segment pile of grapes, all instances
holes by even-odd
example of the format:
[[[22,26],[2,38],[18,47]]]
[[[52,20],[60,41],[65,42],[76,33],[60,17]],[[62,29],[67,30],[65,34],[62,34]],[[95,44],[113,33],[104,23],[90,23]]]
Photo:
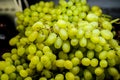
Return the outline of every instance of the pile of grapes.
[[[118,40],[114,39],[115,33],[113,30],[112,22],[114,22],[109,18],[104,16],[100,7],[96,6],[94,6],[90,7],[87,2],[86,0],[71,0],[67,1],[63,0],[59,0],[59,2],[56,6],[52,1],[48,2],[40,1],[40,2],[30,6],[29,8],[25,8],[23,12],[17,12],[16,15],[17,19],[16,21],[17,25],[16,28],[19,32],[19,34],[14,37],[10,39],[9,44],[13,47],[10,52],[5,52],[2,56],[3,60],[1,61],[0,62],[0,80],[119,80],[120,78],[120,46],[117,41]]]

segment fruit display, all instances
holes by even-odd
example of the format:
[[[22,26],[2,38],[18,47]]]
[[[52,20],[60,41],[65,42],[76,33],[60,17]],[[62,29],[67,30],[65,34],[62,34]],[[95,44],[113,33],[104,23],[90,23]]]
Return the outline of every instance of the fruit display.
[[[38,3],[32,5],[28,8],[26,8],[21,12],[17,12],[16,15],[16,24],[17,24],[16,28],[19,32],[16,36],[10,39],[9,44],[9,45],[13,47],[10,52],[6,52],[2,55],[2,59],[0,62],[0,80],[119,80],[120,78],[120,49],[119,40],[118,40],[113,37],[117,34],[116,33],[113,28],[112,24],[116,21],[105,15],[100,7],[95,5],[90,7],[86,0],[69,0],[67,1],[63,0],[59,0],[59,1],[58,5],[51,1],[47,2],[41,1]]]

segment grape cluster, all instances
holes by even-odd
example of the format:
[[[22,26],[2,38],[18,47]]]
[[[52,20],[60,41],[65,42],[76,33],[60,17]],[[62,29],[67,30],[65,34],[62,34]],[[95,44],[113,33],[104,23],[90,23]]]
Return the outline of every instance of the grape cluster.
[[[17,25],[16,28],[19,32],[19,34],[14,37],[10,39],[9,44],[14,47],[11,50],[11,52],[7,52],[2,55],[3,60],[1,61],[0,62],[0,80],[112,80],[119,80],[120,78],[120,45],[119,45],[117,40],[113,39],[115,34],[112,30],[112,26],[111,19],[105,17],[103,13],[101,8],[97,6],[94,6],[90,7],[86,0],[71,0],[67,1],[63,0],[59,0],[59,1],[58,5],[55,5],[53,1],[48,2],[40,1],[40,2],[30,6],[29,8],[25,8],[23,12],[17,12],[16,15],[17,19],[16,21]]]

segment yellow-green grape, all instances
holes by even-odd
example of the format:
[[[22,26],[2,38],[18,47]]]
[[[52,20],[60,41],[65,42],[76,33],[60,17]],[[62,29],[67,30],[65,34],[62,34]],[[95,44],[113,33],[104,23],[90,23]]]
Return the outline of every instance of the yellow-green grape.
[[[107,44],[103,46],[103,50],[107,51],[110,50],[110,44]]]
[[[0,79],[3,80],[9,80],[9,78],[8,74],[4,74],[6,73],[2,74]]]
[[[9,45],[14,46],[17,44],[18,40],[18,38],[16,37],[14,37],[9,40]]]
[[[17,74],[16,73],[13,73],[9,74],[9,79],[11,80],[15,80],[17,76]]]
[[[68,58],[68,54],[64,53],[66,52],[60,51],[58,54],[59,59],[62,59],[67,60]]]
[[[118,70],[114,67],[109,67],[108,69],[108,73],[112,76],[114,77],[118,75],[119,75],[119,74]]]
[[[57,59],[55,63],[57,67],[64,67],[64,64],[65,60],[61,59],[58,60]]]
[[[76,38],[72,38],[70,42],[72,46],[77,46],[77,45],[79,42],[80,41]]]
[[[86,47],[90,50],[96,49],[95,48],[95,44],[90,40],[87,41],[87,46]]]
[[[33,56],[31,59],[31,63],[35,65],[37,65],[39,62],[39,57],[37,56]]]
[[[24,79],[20,76],[17,76],[16,80],[22,80]]]
[[[91,58],[90,64],[93,68],[94,67],[98,66],[98,59],[94,58],[92,60]]]
[[[46,54],[52,52],[49,46],[44,46],[43,49],[43,53]]]
[[[85,38],[90,38],[92,34],[91,31],[86,31],[85,34]]]
[[[21,65],[25,68],[23,69],[27,69],[29,66],[29,64],[28,63],[24,63]]]
[[[25,36],[27,36],[27,37],[33,32],[31,27],[27,27],[25,31]]]
[[[108,65],[111,66],[111,67],[116,65],[116,61],[114,57],[113,59],[108,59],[107,62],[108,60]]]
[[[43,54],[44,53],[40,50],[37,50],[35,55],[39,57],[40,58]]]
[[[99,36],[95,36],[93,34],[90,39],[91,41],[92,42],[96,44],[97,43],[99,43]]]
[[[103,46],[103,45],[107,44],[107,41],[105,40],[106,39],[100,36],[99,39],[99,44]]]
[[[41,32],[40,33],[39,31],[38,36],[36,40],[36,42],[40,43],[44,41],[46,39],[46,35]]]
[[[23,80],[32,80],[32,77],[27,77]]]
[[[75,76],[75,80],[80,80],[80,77],[79,76]]]
[[[27,77],[28,76],[28,72],[25,70],[20,70],[19,74],[20,74],[21,77]]]
[[[89,70],[85,69],[83,75],[84,73],[84,76],[85,80],[91,80],[92,78],[92,74]]]
[[[36,40],[38,36],[38,32],[37,31],[33,31],[28,37],[28,39],[31,43],[32,42]]]
[[[86,47],[87,43],[87,39],[84,37],[82,37],[79,41],[79,45],[82,47]]]
[[[104,69],[100,67],[96,67],[98,68],[95,68],[95,73],[98,77],[99,76],[104,73]]]
[[[101,29],[101,33],[102,37],[106,39],[107,40],[113,39],[113,35],[111,31],[103,29],[102,31]]]
[[[41,21],[37,21],[39,22],[34,23],[32,27],[32,29],[38,31],[43,28],[45,28],[45,27]]]
[[[19,72],[19,71],[24,69],[22,65],[18,65],[16,68],[17,71]]]
[[[57,26],[59,26],[61,28],[66,28],[67,24],[66,25],[66,21],[62,20],[58,20],[57,22]]]
[[[63,40],[59,37],[57,37],[55,42],[54,43],[54,47],[57,49],[61,48],[62,44],[63,44]]]
[[[71,60],[71,61],[74,67],[75,66],[76,66],[80,64],[80,59],[77,57],[73,57]]]
[[[92,35],[97,36],[101,35],[100,34],[100,30],[99,29],[95,29],[92,31]]]
[[[75,52],[75,57],[80,58],[78,59],[82,59],[83,58],[83,54],[82,51],[78,50]]]
[[[119,46],[118,41],[114,39],[110,39],[112,40],[109,40],[109,44],[113,47]]]
[[[97,29],[99,25],[99,23],[95,21],[92,22],[90,22],[90,23],[94,29],[93,28],[92,34],[97,36],[97,35],[101,33],[99,33],[100,31],[101,30]],[[98,34],[93,34],[94,32],[96,33]],[[94,30],[95,30],[96,31],[94,31]],[[97,31],[99,32],[96,32]]]
[[[75,75],[71,72],[67,72],[65,75],[66,80],[75,80]]]
[[[47,78],[45,77],[40,77],[39,80],[47,80]]]
[[[47,78],[51,78],[52,75],[50,71],[46,69],[44,69],[41,74],[42,75],[43,75]]]
[[[87,53],[87,57],[90,59],[92,59],[94,56],[94,51],[89,50]]]
[[[103,29],[111,30],[112,28],[112,24],[111,23],[107,21],[103,21],[102,24]]]
[[[107,58],[107,51],[103,51],[99,53],[99,59],[102,59],[100,60],[105,59]]]
[[[26,45],[28,42],[28,38],[24,37],[23,36],[20,40],[20,42],[22,45]]]
[[[8,74],[12,73],[16,70],[15,66],[11,65],[9,66],[7,66],[4,70],[5,73]]]
[[[107,58],[110,59],[114,59],[116,54],[115,55],[115,51],[113,50],[109,50],[107,53]]]
[[[11,50],[11,54],[16,54],[17,53],[17,49],[16,48],[12,48]]]
[[[64,75],[62,74],[58,74],[55,76],[55,80],[64,80]]]
[[[70,42],[68,41],[64,41],[62,47],[63,52],[68,53],[70,50]]]
[[[96,80],[104,80],[106,76],[106,74],[104,73],[98,76],[96,76]]]
[[[43,50],[43,48],[45,45],[46,44],[40,43],[36,43],[36,47],[40,50]]]
[[[108,66],[108,62],[105,60],[101,60],[100,63],[100,67],[105,68]]]
[[[78,29],[78,31],[76,35],[77,38],[82,38],[83,37],[85,32],[84,31],[83,29]]]
[[[91,31],[95,28],[92,26],[93,25],[89,23],[87,24],[82,27],[84,31]]]
[[[42,71],[43,69],[43,64],[39,61],[36,66],[37,71]]]
[[[14,59],[14,61],[19,59],[19,56],[17,54],[13,54],[11,57],[13,61]]]
[[[35,44],[30,44],[28,47],[28,52],[31,54],[35,54],[35,53],[37,49]]]
[[[67,69],[72,69],[73,67],[73,65],[71,61],[70,60],[66,60],[64,63],[64,67]]]
[[[53,30],[55,33],[59,33],[60,28],[56,25],[58,24],[54,24],[53,26]]]
[[[83,66],[89,66],[91,61],[89,58],[82,58],[81,62]]]
[[[99,17],[98,19],[98,16],[93,13],[88,13],[88,15],[86,17],[87,20],[91,22],[94,21],[98,21]]]
[[[29,65],[30,70],[31,69],[35,69],[36,67],[36,65],[35,64],[30,62]]]
[[[55,33],[50,33],[48,37],[45,41],[46,46],[47,45],[51,45],[55,43],[57,36]]]
[[[21,46],[19,47],[18,48],[17,53],[20,57],[21,56],[25,53],[25,48]]]
[[[95,51],[97,52],[101,52],[103,48],[102,47],[101,45],[97,44],[96,43]]]
[[[77,33],[77,28],[73,27],[68,29],[68,34],[69,38],[71,38],[75,37],[75,36]]]
[[[71,72],[75,75],[77,75],[80,71],[80,67],[78,66],[73,67],[70,71]]]
[[[13,64],[13,60],[9,57],[8,57],[6,58],[5,59],[5,63],[6,61],[5,65],[8,64],[6,65],[10,64]]]
[[[7,57],[11,57],[11,53],[7,52],[5,52],[2,56],[3,59],[6,59]]]
[[[63,40],[67,40],[68,38],[68,34],[66,30],[64,29],[60,29],[59,32],[60,38]]]

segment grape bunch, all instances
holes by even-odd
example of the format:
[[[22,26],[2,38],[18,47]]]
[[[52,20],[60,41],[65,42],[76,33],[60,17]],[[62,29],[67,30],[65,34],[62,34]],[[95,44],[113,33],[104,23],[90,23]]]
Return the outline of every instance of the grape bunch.
[[[117,40],[113,38],[116,34],[113,30],[112,21],[113,20],[109,18],[104,16],[100,7],[95,5],[90,7],[86,0],[71,0],[67,1],[63,0],[59,0],[59,1],[58,5],[51,1],[47,2],[41,1],[38,3],[32,5],[28,8],[25,8],[23,12],[17,12],[16,15],[17,18],[16,23],[17,24],[16,28],[19,32],[16,36],[10,39],[9,44],[13,47],[10,52],[5,52],[2,56],[3,60],[1,61],[0,62],[0,80],[119,80],[120,78],[120,46]]]

